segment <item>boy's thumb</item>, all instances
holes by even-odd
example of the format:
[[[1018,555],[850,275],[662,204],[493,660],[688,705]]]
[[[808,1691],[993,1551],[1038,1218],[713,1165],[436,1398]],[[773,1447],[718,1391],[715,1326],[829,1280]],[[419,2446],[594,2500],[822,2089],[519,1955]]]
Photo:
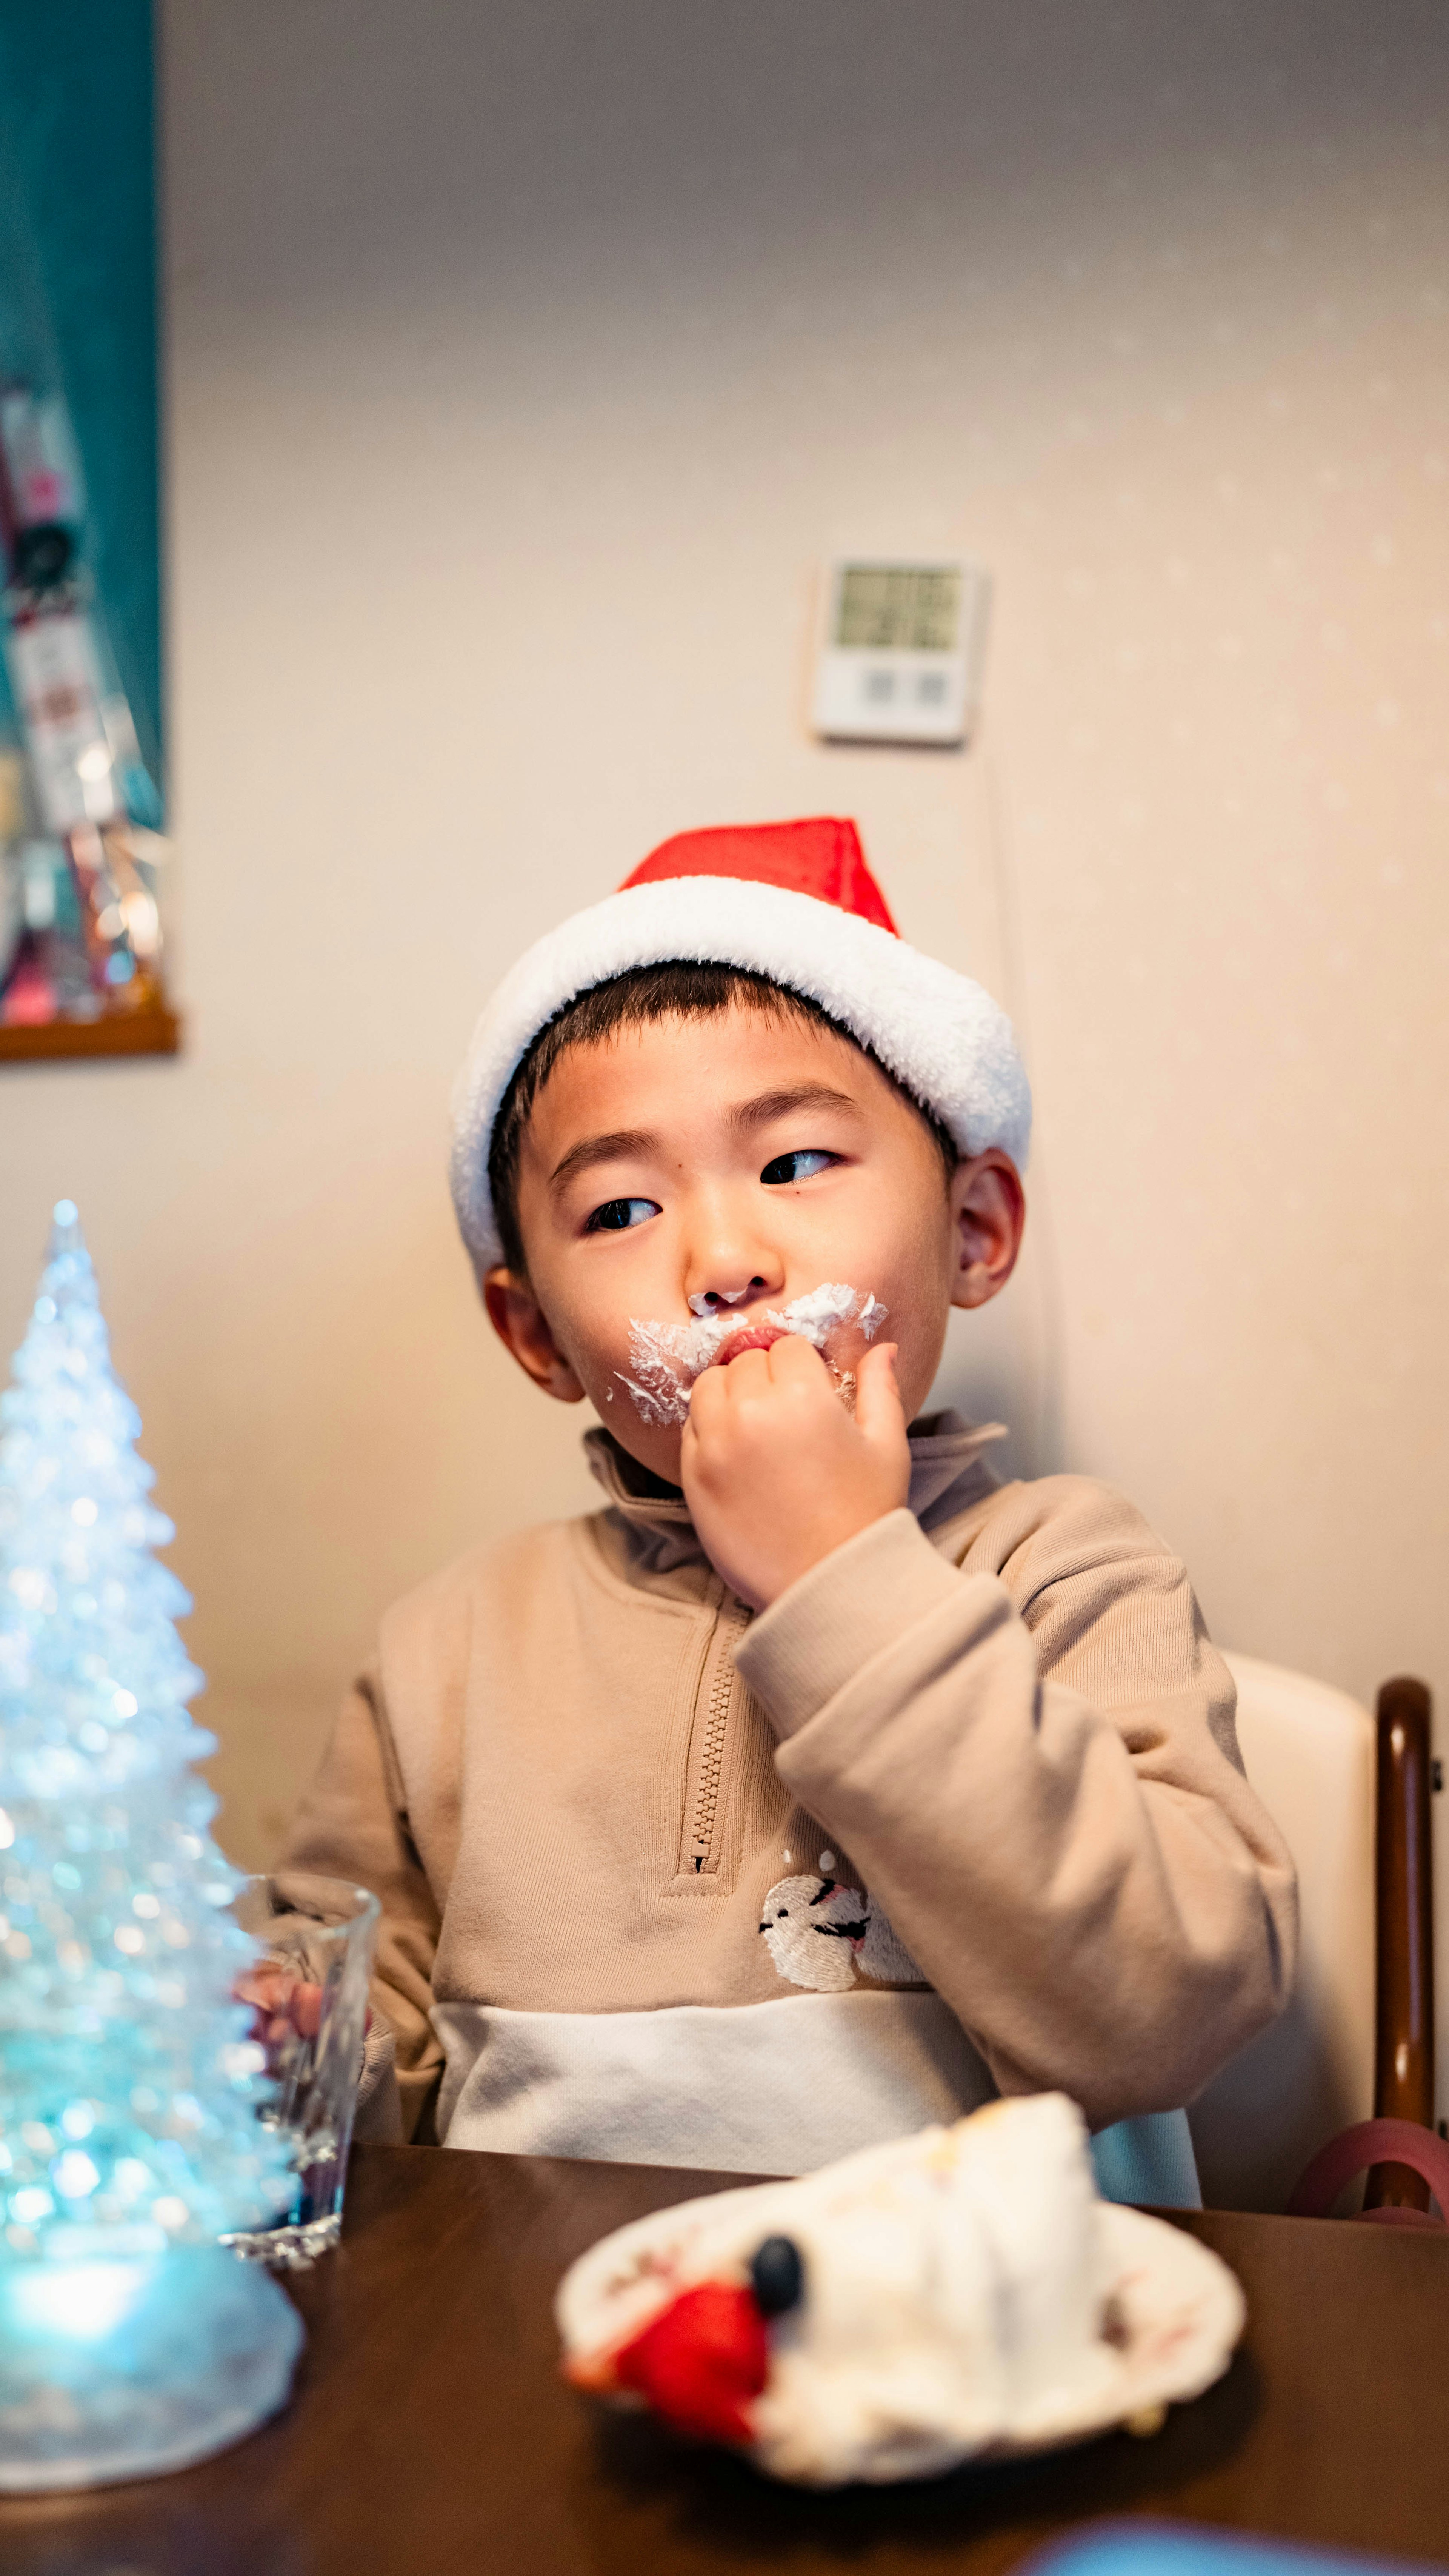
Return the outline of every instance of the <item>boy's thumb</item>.
[[[866,1352],[857,1369],[856,1425],[872,1444],[895,1446],[905,1438],[904,1413],[895,1374],[894,1363],[898,1345],[886,1342]]]

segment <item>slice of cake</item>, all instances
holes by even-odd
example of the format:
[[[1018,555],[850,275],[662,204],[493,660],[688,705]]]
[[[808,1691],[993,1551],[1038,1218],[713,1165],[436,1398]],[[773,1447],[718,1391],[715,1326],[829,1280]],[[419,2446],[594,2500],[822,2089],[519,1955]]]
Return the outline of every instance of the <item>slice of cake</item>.
[[[1081,2113],[1062,2095],[995,2102],[949,2129],[931,2128],[791,2182],[751,2186],[662,2211],[618,2231],[573,2265],[557,2296],[567,2375],[580,2387],[648,2403],[685,2433],[734,2443],[779,2477],[819,2485],[926,2475],[980,2453],[1030,2448],[1080,2436],[1204,2387],[1223,2370],[1242,2325],[1242,2296],[1226,2267],[1187,2235],[1098,2200]]]

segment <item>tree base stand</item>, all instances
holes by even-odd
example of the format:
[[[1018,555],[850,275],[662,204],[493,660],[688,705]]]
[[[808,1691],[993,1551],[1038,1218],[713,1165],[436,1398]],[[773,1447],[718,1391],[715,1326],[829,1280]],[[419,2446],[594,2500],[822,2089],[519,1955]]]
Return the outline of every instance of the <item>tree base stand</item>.
[[[158,2475],[194,2462],[238,2441],[284,2405],[304,2333],[297,2313],[269,2274],[215,2246],[189,2245],[134,2259],[108,2253],[82,2260],[0,2261],[0,2492],[74,2488]]]

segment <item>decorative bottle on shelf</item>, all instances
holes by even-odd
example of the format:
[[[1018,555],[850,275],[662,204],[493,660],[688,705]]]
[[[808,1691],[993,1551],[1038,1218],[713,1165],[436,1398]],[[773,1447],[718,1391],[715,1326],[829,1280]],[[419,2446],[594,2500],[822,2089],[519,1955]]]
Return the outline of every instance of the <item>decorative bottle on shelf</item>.
[[[0,392],[0,531],[6,555],[5,658],[25,742],[37,839],[20,864],[11,853],[6,874],[23,873],[28,912],[46,912],[45,877],[59,869],[71,882],[53,889],[49,920],[79,919],[85,980],[47,978],[36,957],[45,942],[33,936],[26,955],[0,967],[0,1024],[15,1026],[45,1019],[86,1019],[163,1007],[154,866],[159,854],[159,800],[142,762],[126,697],[103,678],[105,653],[82,551],[84,516],[79,468],[63,402],[14,383]]]

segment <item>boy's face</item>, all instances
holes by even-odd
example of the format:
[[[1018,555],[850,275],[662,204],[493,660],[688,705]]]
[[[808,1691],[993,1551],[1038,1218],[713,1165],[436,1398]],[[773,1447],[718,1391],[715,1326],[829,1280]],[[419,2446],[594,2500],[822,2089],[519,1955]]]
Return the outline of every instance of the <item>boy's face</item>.
[[[687,1328],[701,1315],[722,1315],[739,1329],[717,1349],[716,1366],[773,1336],[765,1317],[828,1284],[847,1284],[886,1308],[876,1338],[897,1344],[896,1373],[908,1421],[921,1406],[938,1367],[950,1305],[979,1305],[1006,1282],[1024,1218],[1020,1180],[1006,1156],[992,1152],[960,1166],[948,1192],[937,1146],[921,1118],[861,1051],[818,1024],[735,1006],[717,1016],[650,1023],[565,1052],[536,1100],[521,1146],[517,1202],[528,1280],[498,1269],[484,1283],[490,1318],[530,1376],[563,1401],[587,1395],[623,1447],[665,1481],[679,1483],[681,1425],[636,1396],[640,1323]],[[839,1376],[855,1368],[867,1343],[857,1322],[832,1336],[825,1354]]]

